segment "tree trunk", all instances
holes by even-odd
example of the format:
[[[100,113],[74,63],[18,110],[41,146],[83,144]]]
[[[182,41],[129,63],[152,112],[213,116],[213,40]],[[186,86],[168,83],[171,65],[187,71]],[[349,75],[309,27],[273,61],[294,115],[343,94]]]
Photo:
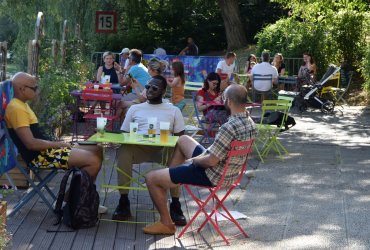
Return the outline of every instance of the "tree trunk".
[[[218,0],[218,4],[220,8],[224,24],[228,46],[228,50],[232,50],[244,47],[247,45],[247,41],[245,32],[241,21],[239,7],[239,0]]]

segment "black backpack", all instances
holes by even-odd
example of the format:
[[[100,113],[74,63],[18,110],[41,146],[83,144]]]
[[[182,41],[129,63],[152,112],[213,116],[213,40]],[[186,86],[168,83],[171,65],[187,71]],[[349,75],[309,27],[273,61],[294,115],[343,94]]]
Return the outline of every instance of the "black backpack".
[[[55,209],[55,212],[58,216],[58,220],[56,224],[59,224],[63,219],[63,223],[74,229],[87,228],[95,226],[98,219],[99,197],[96,187],[91,178],[85,170],[76,168],[73,168],[66,172],[61,182]],[[71,173],[73,173],[72,179],[70,185],[68,200],[63,208],[61,209],[64,198],[68,179]]]
[[[264,115],[262,123],[272,125],[277,125],[279,128],[280,126],[284,117],[284,113],[279,111],[275,111],[271,112],[266,112]],[[279,131],[285,131],[297,124],[296,123],[294,118],[288,115],[288,116],[284,123],[283,124],[284,128],[283,128]]]

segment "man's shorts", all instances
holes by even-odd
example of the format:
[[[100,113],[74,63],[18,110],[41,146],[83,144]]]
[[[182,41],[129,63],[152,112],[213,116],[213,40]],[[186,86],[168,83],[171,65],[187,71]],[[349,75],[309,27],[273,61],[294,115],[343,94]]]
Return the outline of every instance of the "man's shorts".
[[[171,180],[173,183],[177,184],[181,183],[182,184],[188,184],[204,186],[214,186],[211,182],[207,176],[205,172],[205,168],[199,167],[193,164],[184,164],[177,167],[171,168],[169,168],[169,172]],[[205,152],[206,150],[203,146],[199,145],[197,145],[193,152],[192,157],[195,157]]]
[[[60,148],[51,148],[41,151],[40,153],[31,163],[34,167],[41,168],[53,168],[64,169],[68,169],[68,162],[71,150],[71,148],[67,147],[64,147]]]

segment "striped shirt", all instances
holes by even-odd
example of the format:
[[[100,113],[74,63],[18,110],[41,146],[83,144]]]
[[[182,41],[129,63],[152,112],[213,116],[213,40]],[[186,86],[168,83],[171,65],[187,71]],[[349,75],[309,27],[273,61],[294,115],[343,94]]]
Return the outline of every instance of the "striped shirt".
[[[219,131],[216,136],[213,144],[208,148],[207,152],[212,154],[217,157],[220,161],[216,166],[206,169],[206,174],[210,181],[216,186],[220,180],[222,176],[225,165],[228,157],[228,153],[231,148],[231,142],[235,140],[244,141],[254,138],[256,133],[255,127],[254,123],[247,113],[238,113],[230,116],[228,122],[224,124],[220,127]],[[241,169],[245,160],[245,157],[232,157],[229,162],[229,168],[224,180],[223,186],[227,186],[232,184],[238,177]]]

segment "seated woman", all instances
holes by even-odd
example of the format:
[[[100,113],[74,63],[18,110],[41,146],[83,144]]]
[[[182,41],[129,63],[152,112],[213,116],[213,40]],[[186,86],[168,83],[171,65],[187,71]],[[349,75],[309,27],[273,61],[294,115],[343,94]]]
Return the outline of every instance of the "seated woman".
[[[198,110],[203,112],[203,114],[207,121],[215,121],[221,125],[227,121],[228,116],[226,111],[222,105],[223,101],[221,97],[222,96],[220,91],[221,79],[219,75],[214,72],[212,72],[207,75],[202,88],[197,93],[196,103]],[[216,104],[220,104],[219,106]]]
[[[104,65],[98,68],[97,77],[96,79],[98,82],[105,83],[103,76],[105,77],[109,76],[109,83],[119,83],[121,79],[121,74],[118,73],[122,70],[119,64],[114,61],[115,56],[114,53],[107,51],[108,52],[104,52],[103,57]]]
[[[317,72],[317,67],[311,54],[307,52],[303,54],[303,63],[299,70],[298,75],[298,80],[301,86],[302,85],[306,84],[310,85],[315,81]]]
[[[172,63],[172,73],[174,77],[172,81],[168,82],[168,84],[171,88],[171,100],[172,104],[176,106],[181,110],[183,109],[186,104],[184,97],[185,88],[184,90],[185,80],[184,66],[181,61],[177,61]]]
[[[257,59],[256,55],[252,54],[251,53],[247,60],[244,71],[244,73],[248,75],[249,77],[245,87],[247,88],[247,90],[252,88],[251,78],[250,80],[250,78],[252,69],[257,63]]]
[[[277,68],[278,74],[279,76],[283,76],[285,74],[286,70],[285,71],[285,66],[282,54],[280,53],[276,53],[273,60],[272,65]],[[278,84],[278,86],[279,90],[284,90],[284,84]]]
[[[119,83],[122,79],[122,77],[120,73],[119,73],[122,69],[118,63],[114,61],[115,59],[115,54],[109,51],[107,51],[103,53],[103,57],[104,65],[99,67],[97,72],[96,81],[100,83],[111,83],[115,84]],[[106,103],[101,101],[97,102],[96,101],[92,103],[92,107],[89,112],[94,112],[94,111],[97,104],[98,102],[102,111],[106,109]]]
[[[253,65],[252,67],[252,62],[254,62],[253,66],[254,65],[257,63],[257,59],[256,55],[252,54],[251,53],[247,60],[245,67],[244,73],[247,74],[251,74],[251,72]]]

